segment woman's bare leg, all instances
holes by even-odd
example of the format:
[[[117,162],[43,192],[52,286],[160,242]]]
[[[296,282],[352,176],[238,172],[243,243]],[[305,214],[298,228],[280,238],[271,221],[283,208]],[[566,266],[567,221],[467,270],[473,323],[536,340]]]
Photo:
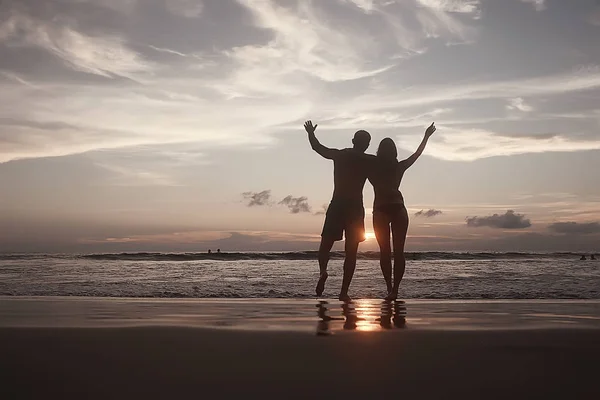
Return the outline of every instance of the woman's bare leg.
[[[386,285],[388,295],[392,290],[392,267],[391,256],[390,233],[390,222],[388,216],[384,213],[375,211],[373,215],[373,225],[377,241],[380,248],[380,266]]]
[[[405,259],[404,250],[409,221],[407,210],[404,207],[396,213],[393,217],[391,225],[393,239],[394,259],[393,287],[389,296],[385,299],[390,300],[395,300],[398,296],[399,286],[405,271]]]

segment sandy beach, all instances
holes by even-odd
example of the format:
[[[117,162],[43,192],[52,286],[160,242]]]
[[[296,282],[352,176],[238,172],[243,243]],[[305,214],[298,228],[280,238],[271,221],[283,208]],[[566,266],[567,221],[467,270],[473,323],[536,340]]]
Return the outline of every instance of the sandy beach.
[[[390,315],[379,300],[358,301],[350,312],[336,301],[252,300],[158,300],[130,299],[2,298],[0,302],[1,398],[128,398],[231,398],[242,396],[257,398],[370,398],[387,395],[426,398],[597,398],[600,393],[596,380],[600,353],[600,301],[482,302],[445,302],[409,301],[393,308]],[[392,321],[405,320],[404,324],[386,324],[388,314]]]

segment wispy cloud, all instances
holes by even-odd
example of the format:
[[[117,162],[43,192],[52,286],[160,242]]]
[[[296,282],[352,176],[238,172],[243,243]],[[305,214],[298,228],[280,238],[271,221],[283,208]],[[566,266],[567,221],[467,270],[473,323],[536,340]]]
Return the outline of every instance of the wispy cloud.
[[[523,112],[529,112],[533,111],[533,107],[525,103],[524,99],[519,97],[517,98],[511,99],[509,100],[509,104],[506,106],[508,110],[517,110]]]
[[[325,21],[321,14],[311,2],[300,2],[297,9],[287,8],[273,1],[257,0],[237,0],[251,11],[258,27],[271,31],[275,37],[263,45],[251,45],[234,48],[228,53],[238,65],[237,71],[234,77],[236,86],[241,87],[246,86],[254,91],[260,90],[261,86],[252,86],[256,82],[261,82],[263,87],[270,84],[281,84],[277,79],[299,72],[330,82],[350,80],[374,75],[386,70],[389,66],[372,67],[365,55],[372,43],[369,37],[358,35],[352,31],[336,29]]]
[[[108,129],[72,124],[64,121],[11,118],[2,117],[3,112],[0,112],[0,163],[20,159],[43,157],[53,157],[79,153],[100,149],[117,149],[141,143],[128,133],[117,130]]]
[[[522,97],[555,95],[596,89],[600,89],[600,67],[593,66],[588,68],[579,68],[566,73],[514,80],[480,82],[436,85],[424,85],[417,87],[411,86],[395,90],[396,93],[376,96],[371,94],[358,97],[354,101],[357,107],[364,109],[365,105],[372,109],[378,109],[402,107],[430,105],[447,102],[458,101],[492,99],[512,99]]]
[[[577,140],[563,134],[543,134],[536,136],[530,133],[516,134],[512,136],[501,135],[488,131],[473,129],[466,129],[462,130],[448,127],[438,124],[435,140],[430,141],[425,153],[436,158],[453,161],[472,161],[478,159],[499,156],[506,156],[531,153],[562,152],[600,149],[600,140]],[[412,137],[400,136],[397,140],[398,145],[405,150],[414,151],[418,143],[419,137]]]
[[[0,70],[0,75],[4,76],[10,80],[29,87],[30,88],[38,88],[38,86],[32,83],[13,72]]]
[[[98,163],[96,165],[114,174],[113,178],[109,180],[108,184],[115,186],[125,186],[129,187],[142,186],[179,186],[168,174],[136,168],[120,166],[119,165]]]
[[[127,48],[120,37],[112,36],[90,36],[81,33],[69,26],[57,24],[52,21],[39,20],[13,9],[8,17],[0,22],[0,41],[9,42],[11,46],[37,47],[45,50],[58,57],[75,70],[85,72],[110,78],[116,75],[133,78],[135,74],[152,70],[152,64],[143,59],[135,52]]]
[[[376,0],[339,0],[343,3],[349,3],[354,5],[362,10],[367,13],[369,13],[373,12],[376,8]]]
[[[188,55],[178,51],[166,48],[163,48],[152,45],[148,45],[148,47],[158,52],[166,53],[179,56],[182,57],[187,57]]]
[[[477,14],[479,11],[481,2],[478,0],[418,0],[418,3],[431,8],[442,11],[454,13]]]
[[[501,229],[523,229],[531,227],[531,221],[525,218],[525,215],[516,213],[512,210],[508,210],[505,214],[494,214],[490,216],[480,217],[477,216],[473,217],[467,217],[466,221],[468,227],[487,227]]]
[[[335,19],[325,17],[329,11],[315,2],[298,2],[296,8],[286,7],[281,3],[267,0],[237,0],[251,11],[258,27],[269,30],[275,36],[265,44],[243,46],[234,48],[226,52],[237,65],[232,78],[239,94],[255,96],[275,86],[294,93],[293,89],[284,83],[296,82],[301,86],[305,86],[302,75],[328,82],[347,81],[375,76],[385,72],[398,63],[398,57],[382,56],[384,51],[389,51],[376,38],[370,25],[359,23],[353,26],[334,24]],[[454,40],[467,36],[467,27],[452,16],[456,12],[469,13],[476,12],[478,1],[448,2],[417,0],[402,2],[354,0],[339,2],[343,4],[351,4],[367,12],[377,14],[372,17],[380,21],[378,31],[392,30],[397,38],[395,56],[406,50],[413,54],[421,54],[426,37],[448,36]],[[414,15],[419,27],[415,29],[412,22],[404,20],[400,15]],[[244,86],[248,92],[239,92]]]

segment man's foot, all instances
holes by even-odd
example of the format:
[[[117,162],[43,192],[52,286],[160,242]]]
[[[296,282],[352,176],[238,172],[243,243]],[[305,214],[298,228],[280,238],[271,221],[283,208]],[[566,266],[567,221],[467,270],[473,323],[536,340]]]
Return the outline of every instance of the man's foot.
[[[328,277],[328,273],[327,272],[323,272],[320,276],[316,287],[316,295],[320,297],[321,296],[323,292],[325,287],[325,283]]]
[[[346,293],[341,293],[338,298],[340,301],[347,302],[351,302],[352,300],[348,294]]]
[[[392,301],[396,300],[398,296],[398,292],[396,291],[390,291],[386,297],[385,298],[386,301]]]

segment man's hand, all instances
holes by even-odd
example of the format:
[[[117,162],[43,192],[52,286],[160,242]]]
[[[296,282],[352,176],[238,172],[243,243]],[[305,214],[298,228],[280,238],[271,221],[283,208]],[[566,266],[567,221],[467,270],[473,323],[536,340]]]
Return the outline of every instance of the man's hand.
[[[305,122],[304,127],[308,134],[314,134],[315,131],[318,125],[318,124],[313,125],[311,120],[309,120]]]
[[[425,133],[425,136],[428,138],[433,135],[433,134],[436,130],[436,126],[435,128],[434,123],[432,123],[427,129]],[[316,126],[315,127],[316,129]]]

